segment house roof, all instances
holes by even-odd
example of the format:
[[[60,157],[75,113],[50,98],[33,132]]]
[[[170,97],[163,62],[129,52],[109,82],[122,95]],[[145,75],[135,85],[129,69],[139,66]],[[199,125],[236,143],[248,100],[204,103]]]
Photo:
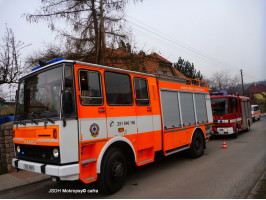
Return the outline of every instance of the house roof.
[[[156,53],[153,53],[149,55],[141,54],[136,54],[127,52],[121,49],[107,49],[106,51],[108,56],[107,57],[107,64],[108,66],[120,68],[130,70],[137,71],[145,73],[153,74],[157,73],[158,68],[159,64],[162,65],[160,64],[168,65],[176,76],[182,78],[186,78],[183,74],[173,67],[171,62]]]
[[[266,86],[263,84],[253,84],[255,83],[251,84],[246,90],[246,93],[256,94],[259,93],[266,92]]]
[[[173,68],[173,69],[177,76],[178,77],[186,79],[187,77],[184,75],[174,67]]]

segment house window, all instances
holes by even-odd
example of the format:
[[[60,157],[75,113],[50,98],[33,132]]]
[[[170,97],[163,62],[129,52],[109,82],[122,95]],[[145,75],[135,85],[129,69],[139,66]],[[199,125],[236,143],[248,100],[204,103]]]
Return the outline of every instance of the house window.
[[[167,71],[162,71],[162,74],[167,75]]]

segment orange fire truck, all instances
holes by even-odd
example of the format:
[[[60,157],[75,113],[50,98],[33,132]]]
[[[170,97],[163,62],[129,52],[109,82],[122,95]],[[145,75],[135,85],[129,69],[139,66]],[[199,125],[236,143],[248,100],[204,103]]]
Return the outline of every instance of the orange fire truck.
[[[155,152],[161,152],[166,156],[186,149],[191,157],[197,158],[202,155],[208,138],[211,132],[212,114],[208,84],[204,82],[187,80],[160,75],[154,75],[75,61],[62,60],[36,69],[31,73],[20,79],[17,94],[17,101],[14,126],[13,132],[14,136],[13,140],[17,157],[12,162],[13,166],[17,168],[50,175],[53,179],[68,180],[81,180],[85,183],[90,183],[98,180],[100,190],[104,193],[110,194],[120,190],[125,180],[127,172],[127,164],[132,163],[139,166],[154,162]]]

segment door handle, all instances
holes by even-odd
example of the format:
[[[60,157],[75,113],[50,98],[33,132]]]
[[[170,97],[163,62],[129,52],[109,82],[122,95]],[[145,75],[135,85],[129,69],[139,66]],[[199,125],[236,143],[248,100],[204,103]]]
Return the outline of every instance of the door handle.
[[[152,108],[151,107],[147,107],[147,111],[152,111]]]
[[[105,112],[105,108],[104,107],[100,107],[98,110],[98,112],[102,113]]]

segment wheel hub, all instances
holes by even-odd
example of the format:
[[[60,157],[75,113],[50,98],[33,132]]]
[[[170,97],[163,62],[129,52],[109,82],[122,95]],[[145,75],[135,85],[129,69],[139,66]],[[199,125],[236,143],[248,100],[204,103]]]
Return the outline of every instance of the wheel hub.
[[[112,174],[115,181],[116,181],[121,177],[123,176],[123,170],[124,172],[123,166],[121,162],[116,161],[113,166],[112,170]]]

